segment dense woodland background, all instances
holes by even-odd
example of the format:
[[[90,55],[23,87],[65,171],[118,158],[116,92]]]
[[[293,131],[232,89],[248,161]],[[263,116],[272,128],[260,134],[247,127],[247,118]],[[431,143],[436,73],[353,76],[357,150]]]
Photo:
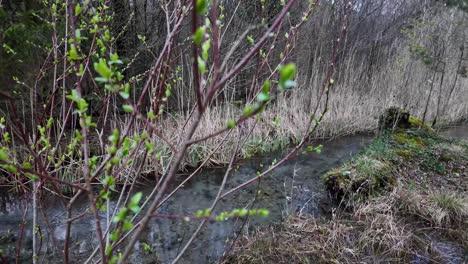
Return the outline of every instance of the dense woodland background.
[[[459,8],[449,8],[450,4],[466,9],[466,1],[432,1],[424,0],[388,1],[384,0],[370,1],[363,0],[356,2],[350,18],[350,28],[337,62],[339,76],[335,77],[339,86],[333,92],[333,105],[329,120],[333,124],[328,133],[332,133],[368,129],[375,125],[374,114],[389,105],[403,106],[435,123],[438,117],[445,121],[454,121],[467,116],[466,98],[467,57],[466,46],[467,17]],[[42,66],[52,48],[52,29],[50,8],[41,1],[2,1],[0,12],[0,41],[3,47],[1,51],[0,82],[3,91],[13,94],[27,113],[31,105],[28,99]],[[137,1],[109,1],[114,16],[110,22],[113,39],[113,48],[127,64],[124,73],[127,79],[132,80],[136,91],[140,88],[143,81],[140,76],[148,70],[163,47],[167,31],[165,15],[158,0]],[[338,33],[344,1],[320,1],[313,15],[300,32],[292,58],[300,67],[299,87],[301,91],[289,96],[288,103],[292,122],[300,122],[302,117],[295,115],[302,109],[308,111],[307,107],[315,97],[335,39]],[[221,53],[227,53],[232,45],[245,30],[255,39],[261,32],[260,25],[270,23],[280,10],[280,0],[271,0],[261,8],[261,1],[220,1],[223,23],[232,29],[223,34]],[[170,70],[173,77],[173,93],[167,111],[174,113],[188,112],[193,105],[191,84],[189,28],[186,24],[177,38],[179,42],[172,55],[173,65]],[[217,96],[216,104],[225,104],[248,99],[251,79],[257,63],[253,61],[239,76],[228,83],[228,88]],[[92,113],[97,116],[102,112],[104,93],[90,80],[86,80],[85,93],[92,106]],[[46,102],[50,96],[53,76],[43,76],[38,85],[38,102]],[[290,24],[300,19],[307,1],[299,1],[289,15]],[[65,20],[58,16],[56,23],[59,34],[63,34]],[[250,47],[249,41],[242,41],[240,50]],[[58,51],[62,57],[64,52],[62,45]],[[41,105],[33,105],[36,110],[41,109]],[[233,54],[231,61],[235,61],[237,54]],[[283,45],[281,40],[276,45]]]
[[[467,73],[466,36],[466,14],[456,8],[448,8],[445,1],[388,1],[384,0],[370,1],[363,0],[356,2],[350,18],[350,26],[345,45],[340,52],[338,61],[339,75],[336,79],[340,86],[336,91],[332,115],[347,129],[353,124],[359,128],[370,128],[368,115],[388,105],[399,105],[421,114],[425,113],[431,121],[438,115],[451,121],[466,116],[467,108],[462,102],[466,99],[463,87]],[[52,47],[52,29],[50,8],[41,1],[4,1],[0,13],[0,41],[2,45],[1,54],[0,83],[3,91],[12,93],[27,109],[30,105],[27,99],[39,71]],[[113,48],[128,65],[124,72],[127,79],[134,79],[135,89],[141,86],[142,80],[137,77],[147,71],[163,47],[167,32],[165,15],[158,0],[133,1],[111,1],[110,6],[114,15],[111,23],[112,36],[117,36],[113,41]],[[300,88],[309,96],[293,99],[289,101],[313,98],[318,89],[316,84],[320,81],[338,31],[345,1],[320,1],[312,18],[301,31],[291,60],[300,65]],[[264,23],[270,23],[280,10],[279,0],[267,1],[262,10],[260,1],[221,1],[224,24],[237,30],[228,30],[223,36],[222,53],[227,53],[232,45],[243,32],[250,29],[248,35],[254,38],[262,32],[257,28]],[[172,55],[175,64],[171,69],[172,74],[178,76],[173,85],[174,94],[168,108],[170,112],[187,111],[191,106],[190,72],[189,41],[190,31],[185,26],[178,37],[179,42]],[[218,103],[230,102],[247,99],[251,76],[256,67],[253,61],[238,78],[230,81],[228,89],[217,97]],[[93,115],[99,115],[105,96],[89,79],[85,94],[92,103]],[[47,101],[51,93],[51,76],[44,76],[38,86],[39,101]],[[300,1],[293,9],[289,18],[292,23],[301,18],[301,11],[305,10],[306,1]],[[65,21],[59,16],[56,27],[62,31]],[[249,43],[243,40],[240,49],[247,48]],[[462,8],[466,8],[466,1],[458,1]],[[63,56],[63,46],[57,51]],[[301,102],[303,108],[308,102]]]

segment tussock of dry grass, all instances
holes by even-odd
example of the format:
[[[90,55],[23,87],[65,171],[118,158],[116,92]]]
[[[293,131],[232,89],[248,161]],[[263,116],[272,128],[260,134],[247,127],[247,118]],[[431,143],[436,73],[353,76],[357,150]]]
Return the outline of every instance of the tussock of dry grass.
[[[323,219],[317,219],[310,217],[292,217],[278,230],[271,229],[257,233],[254,237],[244,238],[240,245],[225,263],[356,263],[360,262],[369,263],[383,262],[404,259],[409,260],[412,243],[412,233],[407,230],[404,225],[389,215],[379,214],[374,218],[361,221],[357,220],[335,220],[327,221]]]
[[[244,237],[240,247],[236,251],[227,261],[227,263],[329,263],[335,260],[350,258],[354,258],[356,253],[351,247],[350,241],[356,236],[355,228],[346,224],[345,222],[333,221],[326,223],[314,218],[308,217],[292,217],[278,230],[271,229],[257,233],[255,237]]]
[[[444,191],[438,191],[429,194],[424,207],[426,212],[428,216],[431,216],[433,223],[440,226],[455,225],[462,225],[468,222],[468,200],[466,194],[462,194]]]
[[[369,200],[365,203],[358,204],[354,211],[355,216],[359,217],[364,216],[364,217],[375,216],[375,214],[396,214],[400,217],[410,217],[419,219],[427,222],[436,227],[445,228],[456,228],[468,224],[468,200],[466,194],[445,190],[428,191],[421,188],[408,189],[401,182],[393,191],[382,196]]]

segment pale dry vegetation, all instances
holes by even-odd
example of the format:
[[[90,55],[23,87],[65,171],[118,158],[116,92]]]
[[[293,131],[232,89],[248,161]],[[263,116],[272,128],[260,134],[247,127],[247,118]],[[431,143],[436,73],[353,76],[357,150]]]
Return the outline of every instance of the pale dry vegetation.
[[[459,263],[464,261],[464,253],[468,248],[467,240],[468,216],[467,208],[468,204],[465,193],[456,195],[450,192],[438,191],[437,198],[430,194],[426,194],[421,190],[408,190],[407,186],[400,184],[391,192],[355,205],[352,212],[340,210],[329,219],[306,216],[292,216],[283,224],[246,235],[240,240],[226,263],[349,263],[365,263],[410,262],[420,260],[433,261],[437,263]],[[438,248],[440,243],[452,243],[449,251]]]
[[[456,26],[450,26],[447,31],[442,31],[444,26],[457,24],[464,15],[458,11],[446,10],[436,17],[432,17],[430,12],[417,23],[410,39],[404,34],[381,47],[382,54],[376,59],[379,66],[369,72],[369,66],[366,59],[360,58],[359,42],[349,49],[340,63],[336,82],[330,93],[329,109],[320,125],[314,132],[314,137],[330,137],[351,134],[358,132],[376,130],[379,114],[389,107],[396,106],[408,109],[415,117],[424,118],[426,122],[442,126],[462,121],[468,116],[468,105],[464,102],[468,101],[468,78],[460,74],[460,68],[465,62],[459,60],[460,50],[457,41],[451,41],[462,30],[466,35],[467,31]],[[317,89],[322,81],[323,60],[313,60],[307,67],[299,68],[298,85],[295,89],[279,95],[266,111],[253,120],[247,122],[241,127],[245,130],[253,129],[248,140],[252,144],[253,150],[244,149],[238,154],[242,157],[249,157],[253,154],[259,154],[281,149],[288,145],[297,143],[301,137],[313,106],[320,101],[320,91]],[[242,109],[235,100],[238,92],[246,88],[233,82],[226,88],[225,97],[233,99],[219,102],[217,106],[209,109],[201,122],[206,131],[216,131],[226,126],[226,120],[239,116]],[[236,143],[241,130],[232,132],[227,142],[223,135],[208,140],[194,147],[191,157],[187,157],[187,164],[193,165],[201,161],[214,151],[210,164],[225,164],[229,162],[228,150]],[[440,34],[441,42],[445,43],[444,58],[436,58],[443,60],[443,68],[427,65],[411,50],[411,46],[427,42],[429,34]],[[161,121],[160,129],[175,137],[184,126],[186,118],[191,112],[174,112]],[[302,48],[308,38],[299,38],[297,56],[300,63],[307,53]],[[178,101],[189,101],[185,95],[178,93]],[[204,132],[198,131],[195,138],[202,136]],[[189,86],[182,91],[193,91]],[[279,148],[268,148],[277,144]]]

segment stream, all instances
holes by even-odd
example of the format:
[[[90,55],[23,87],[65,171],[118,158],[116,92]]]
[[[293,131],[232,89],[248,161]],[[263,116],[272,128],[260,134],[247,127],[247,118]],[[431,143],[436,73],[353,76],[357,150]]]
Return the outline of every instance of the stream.
[[[288,214],[297,213],[319,215],[323,213],[323,200],[327,201],[321,178],[325,172],[344,163],[373,140],[374,135],[366,134],[357,134],[314,143],[323,145],[322,154],[312,153],[301,154],[282,165],[270,175],[221,201],[214,213],[250,206],[255,201],[253,208],[264,208],[270,211],[268,218],[254,217],[245,222],[244,231],[250,231],[269,224],[280,223]],[[155,263],[156,255],[162,263],[169,263],[173,260],[197,227],[199,222],[195,220],[188,222],[181,219],[169,219],[153,218],[148,229],[136,244],[130,263]],[[27,222],[24,232],[23,245],[21,254],[23,263],[31,263],[32,241],[32,211],[28,202],[8,193],[6,189],[0,189],[0,250],[13,261],[24,212],[28,208],[26,216]],[[158,214],[165,215],[194,215],[197,210],[209,208],[216,195],[223,178],[226,168],[203,170],[182,188],[159,209]],[[179,263],[210,263],[220,258],[243,225],[242,219],[208,223],[188,250]],[[39,212],[39,225],[43,236],[41,252],[38,263],[61,263],[63,245],[66,232],[66,214],[61,203],[53,199],[46,199],[47,206]],[[71,258],[73,263],[83,263],[89,255],[98,245],[94,237],[95,223],[93,217],[87,216],[74,223],[71,232]],[[269,157],[254,158],[239,163],[230,175],[226,187],[226,191],[254,177],[258,171],[263,171],[276,159],[280,159],[282,155],[278,153]],[[468,137],[468,124],[445,129],[441,134],[450,137]],[[87,199],[84,197],[75,203],[74,216],[82,212],[87,208]],[[145,196],[150,193],[155,183],[149,181],[148,186],[138,188]],[[180,174],[177,181],[182,181],[185,176]],[[48,226],[44,217],[44,212],[47,216]]]

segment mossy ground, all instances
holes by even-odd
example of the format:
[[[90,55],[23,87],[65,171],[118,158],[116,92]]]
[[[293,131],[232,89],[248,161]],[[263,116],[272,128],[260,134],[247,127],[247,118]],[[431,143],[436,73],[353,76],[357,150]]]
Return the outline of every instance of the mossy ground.
[[[337,201],[338,207],[330,218],[321,218],[294,216],[280,226],[258,231],[255,235],[243,238],[226,262],[231,263],[409,263],[468,263],[468,143],[461,141],[443,138],[435,134],[433,130],[421,121],[411,117],[409,126],[384,133],[367,148],[341,167],[331,171],[324,176],[324,181],[329,191]]]
[[[411,117],[410,122],[416,124],[410,128],[385,132],[368,147],[349,162],[340,167],[329,172],[324,176],[324,181],[329,191],[337,198],[367,198],[374,195],[378,195],[383,191],[392,190],[399,181],[428,186],[451,186],[446,182],[460,176],[460,172],[465,170],[468,163],[468,145],[463,142],[437,136],[427,125],[420,125],[421,121]],[[466,182],[460,182],[460,186],[467,188]]]

